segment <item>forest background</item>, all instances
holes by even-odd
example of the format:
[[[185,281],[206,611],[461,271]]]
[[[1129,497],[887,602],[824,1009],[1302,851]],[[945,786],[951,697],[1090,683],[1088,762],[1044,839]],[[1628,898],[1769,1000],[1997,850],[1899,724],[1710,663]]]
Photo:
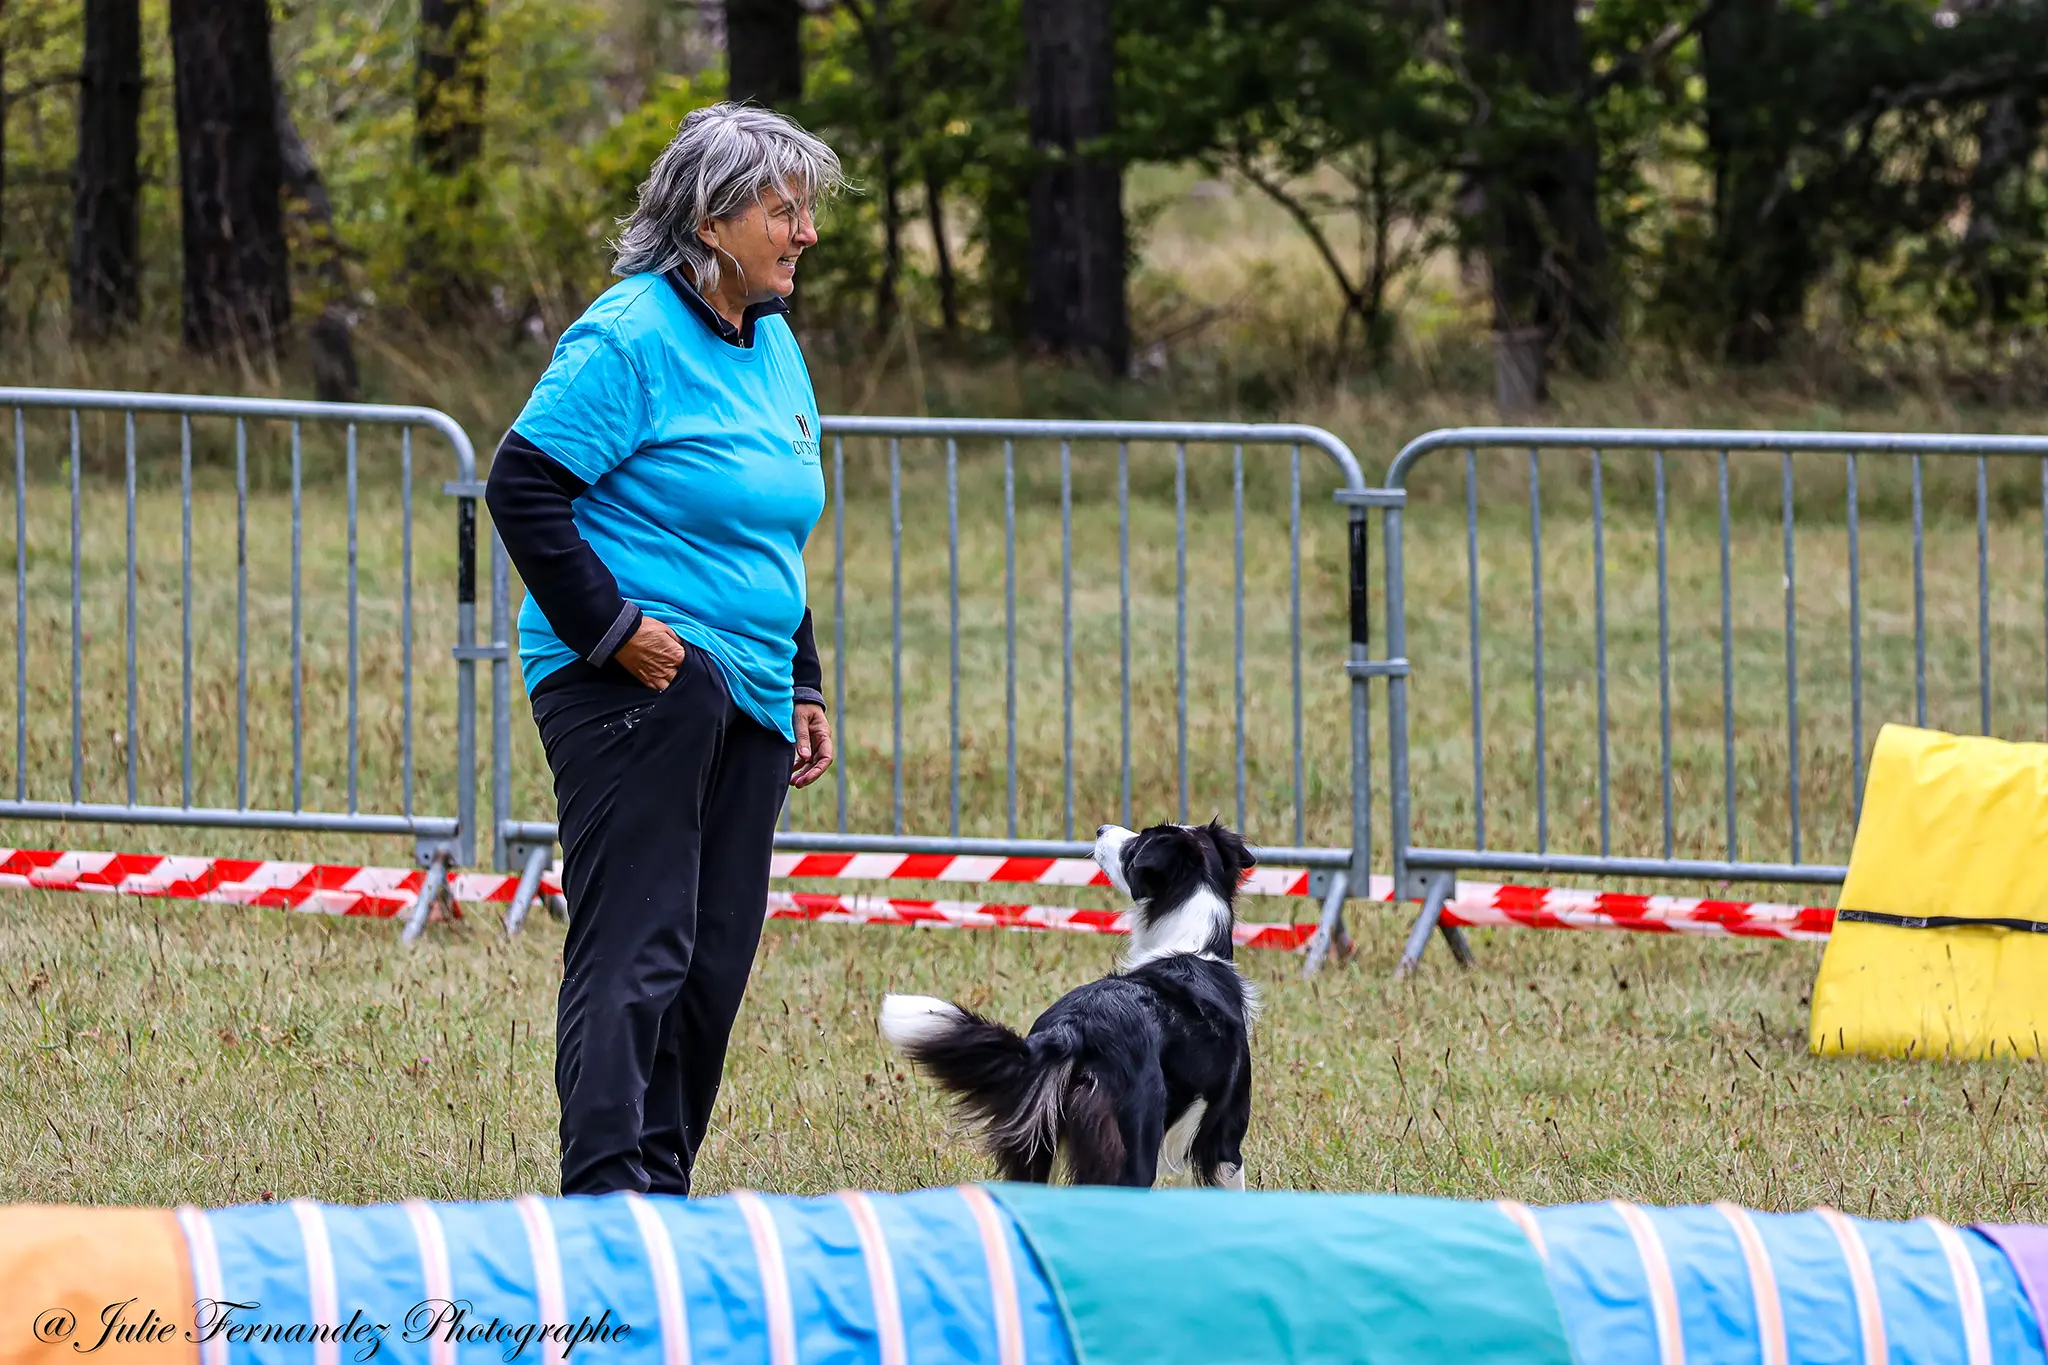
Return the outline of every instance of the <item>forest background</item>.
[[[1539,410],[1559,392],[1632,416],[1679,384],[1727,399],[1788,390],[1829,403],[1908,393],[1940,404],[2023,404],[2044,367],[2048,6],[2029,0],[1602,0],[1153,0],[418,0],[6,0],[0,11],[0,359],[13,379],[419,399],[500,424],[559,333],[608,279],[607,240],[654,156],[689,109],[729,95],[785,109],[840,149],[859,189],[833,206],[804,269],[797,314],[830,408],[1252,417],[1431,395],[1470,417]]]

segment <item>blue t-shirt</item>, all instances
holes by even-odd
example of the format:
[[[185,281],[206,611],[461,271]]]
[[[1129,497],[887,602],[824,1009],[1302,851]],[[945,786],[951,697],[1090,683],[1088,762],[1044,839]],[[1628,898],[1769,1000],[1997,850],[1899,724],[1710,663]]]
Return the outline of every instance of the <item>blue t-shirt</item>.
[[[564,335],[513,429],[591,486],[572,505],[577,528],[614,576],[623,595],[716,663],[735,704],[759,723],[792,738],[794,637],[807,603],[804,547],[825,506],[816,398],[795,338],[781,315],[758,318],[751,348],[725,342],[691,312],[661,275],[628,276],[605,292]],[[530,594],[519,613],[520,657],[528,689],[578,656],[560,641]]]

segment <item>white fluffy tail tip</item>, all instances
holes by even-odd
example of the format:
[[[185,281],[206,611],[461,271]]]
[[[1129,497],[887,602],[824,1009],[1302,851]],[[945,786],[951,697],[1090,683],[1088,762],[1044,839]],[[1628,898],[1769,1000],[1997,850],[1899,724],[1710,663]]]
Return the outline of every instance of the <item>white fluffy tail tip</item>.
[[[882,1035],[891,1044],[900,1049],[930,1040],[940,1035],[964,1016],[958,1006],[936,997],[890,994],[883,999],[879,1022]]]

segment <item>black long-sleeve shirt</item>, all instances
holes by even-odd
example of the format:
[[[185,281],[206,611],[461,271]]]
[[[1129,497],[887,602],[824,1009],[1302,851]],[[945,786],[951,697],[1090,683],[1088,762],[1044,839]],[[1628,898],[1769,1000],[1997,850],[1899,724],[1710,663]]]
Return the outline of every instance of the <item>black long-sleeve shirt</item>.
[[[486,502],[509,556],[557,637],[593,666],[603,666],[640,625],[640,607],[622,597],[615,578],[575,525],[572,506],[590,485],[517,432],[509,431],[498,449],[487,481]],[[822,672],[808,607],[793,637],[795,652],[792,672],[795,701],[823,705]]]

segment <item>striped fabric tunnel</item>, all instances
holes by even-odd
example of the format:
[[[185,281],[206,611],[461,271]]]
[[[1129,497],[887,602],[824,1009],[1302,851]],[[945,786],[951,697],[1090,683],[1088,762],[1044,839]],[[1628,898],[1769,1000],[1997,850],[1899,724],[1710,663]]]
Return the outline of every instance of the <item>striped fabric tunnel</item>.
[[[1614,1202],[1540,1209],[1502,1206],[1536,1241],[1576,1355],[1582,1362],[1627,1361],[1651,1364],[1840,1362],[1851,1365],[2046,1365],[2036,1311],[2016,1263],[1989,1234],[1928,1218],[1902,1223],[1851,1218],[1831,1209],[1795,1214],[1756,1213],[1731,1204],[1668,1209]]]
[[[804,1197],[743,1193],[698,1200],[632,1196],[344,1207],[297,1201],[204,1211],[0,1206],[0,1365],[78,1359],[114,1303],[176,1323],[145,1345],[110,1346],[92,1358],[147,1365],[334,1365],[370,1359],[420,1365],[743,1362],[850,1365],[1115,1365],[1162,1350],[1178,1361],[1344,1361],[1428,1365],[1445,1358],[1523,1365],[2048,1365],[2039,1324],[2048,1274],[2048,1227],[1859,1220],[1834,1211],[1764,1214],[1728,1204],[1667,1209],[1615,1202],[1546,1208],[1395,1196],[1048,1189],[1001,1185]]]
[[[384,1323],[375,1359],[436,1365],[505,1359],[522,1329],[530,1334],[523,1361],[559,1365],[570,1359],[681,1365],[691,1362],[908,1361],[979,1360],[1001,1365],[1071,1361],[1057,1309],[1014,1225],[984,1190],[972,1186],[897,1196],[766,1197],[745,1192],[706,1201],[632,1196],[340,1207],[301,1201],[209,1211],[179,1209],[199,1301],[260,1304],[248,1322],[325,1325],[336,1329],[321,1343],[236,1341],[220,1330],[200,1345],[200,1365],[271,1361],[332,1365],[359,1358],[373,1327]],[[540,1323],[567,1328],[543,1337]]]

